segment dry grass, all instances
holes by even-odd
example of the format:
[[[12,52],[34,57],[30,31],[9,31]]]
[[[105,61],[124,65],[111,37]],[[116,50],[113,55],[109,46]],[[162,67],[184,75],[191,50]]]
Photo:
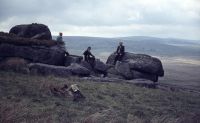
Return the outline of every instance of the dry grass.
[[[0,61],[0,69],[2,70],[11,71],[15,71],[23,73],[28,73],[29,69],[28,71],[27,64],[29,63],[25,60],[21,58],[15,57],[10,57],[12,58],[3,59],[5,60]]]
[[[95,122],[112,122],[117,121],[115,119],[121,123],[185,123],[186,121],[199,123],[200,105],[200,94],[186,91],[169,91],[157,89],[151,89],[138,87],[134,85],[125,83],[111,83],[101,82],[101,83],[90,81],[82,80],[78,78],[61,78],[50,76],[45,77],[39,76],[33,76],[8,72],[0,72],[0,122],[5,123],[14,121],[15,122],[46,122],[50,123],[59,122],[71,123],[76,122],[83,122],[88,117],[90,117],[97,112],[96,119],[97,119],[101,116],[101,120]],[[64,84],[69,84],[76,83],[79,85],[81,92],[86,96],[86,100],[78,102],[73,102],[71,97],[55,96],[50,91],[50,86],[58,87]],[[112,113],[98,115],[100,114],[98,113],[109,109],[113,110]]]
[[[5,43],[17,45],[26,46],[44,46],[49,47],[54,46],[58,44],[62,44],[65,42],[59,42],[52,40],[41,40],[26,38],[17,37],[17,36],[13,34],[3,33],[5,32],[0,32],[0,43]]]

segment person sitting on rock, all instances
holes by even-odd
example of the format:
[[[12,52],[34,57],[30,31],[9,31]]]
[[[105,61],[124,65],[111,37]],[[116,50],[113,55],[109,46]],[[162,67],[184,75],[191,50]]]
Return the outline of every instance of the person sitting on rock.
[[[61,48],[64,50],[65,50],[65,56],[69,56],[69,52],[66,50],[65,46],[65,42],[63,40],[63,36],[62,38],[63,33],[61,32],[60,32],[58,37],[57,35],[57,39],[56,39],[58,43],[59,43]]]
[[[84,97],[83,95],[80,91],[77,85],[78,84],[73,84],[67,89],[72,93],[73,97],[73,101],[79,101],[79,99],[85,99],[85,95]]]
[[[121,61],[125,53],[125,47],[123,46],[123,42],[120,42],[118,47],[117,48],[116,53],[115,51],[116,56],[114,62],[115,65],[117,61]]]
[[[62,34],[63,35],[61,31],[59,34],[59,37],[58,35],[56,40],[60,42],[63,42]]]
[[[84,56],[84,60],[91,64],[92,68],[94,66],[95,58],[95,57],[91,52],[91,47],[88,47],[86,51],[85,50],[83,54]]]

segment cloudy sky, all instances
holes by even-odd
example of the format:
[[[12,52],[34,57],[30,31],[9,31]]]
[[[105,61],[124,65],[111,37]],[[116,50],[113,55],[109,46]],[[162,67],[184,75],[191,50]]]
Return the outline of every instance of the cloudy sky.
[[[48,25],[53,35],[57,35],[58,32],[63,32],[66,36],[73,35],[93,36],[104,37],[136,36],[148,36],[172,38],[193,39],[200,40],[200,0],[0,0],[0,31],[8,31],[12,26],[20,24],[37,23],[42,23]]]

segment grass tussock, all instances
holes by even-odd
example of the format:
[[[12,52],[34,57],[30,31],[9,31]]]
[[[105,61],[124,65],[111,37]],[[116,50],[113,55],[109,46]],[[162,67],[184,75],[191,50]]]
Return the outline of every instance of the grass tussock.
[[[0,32],[0,44],[2,43],[6,43],[11,44],[23,46],[44,46],[49,47],[54,46],[58,44],[62,44],[65,42],[59,42],[52,40],[40,40],[27,38],[17,37],[17,36],[13,34],[3,33],[5,32]]]
[[[45,77],[20,74],[9,72],[0,72],[0,123],[23,122],[40,122],[45,123],[63,122],[68,123],[87,122],[103,122],[138,123],[182,123],[200,121],[198,118],[200,113],[200,94],[186,91],[184,92],[180,91],[168,91],[157,89],[151,89],[138,87],[134,85],[125,83],[102,83],[78,79],[80,78],[60,78],[52,76]],[[74,83],[78,84],[82,93],[86,96],[86,100],[78,102],[73,102],[72,97],[68,96],[65,97],[53,95],[50,91],[50,87],[60,87],[64,84],[74,84]]]
[[[0,62],[0,68],[1,70],[10,71],[16,71],[22,73],[28,73],[29,70],[27,68],[28,61],[25,60],[21,58],[15,57],[10,57],[12,58],[7,58],[1,61]]]

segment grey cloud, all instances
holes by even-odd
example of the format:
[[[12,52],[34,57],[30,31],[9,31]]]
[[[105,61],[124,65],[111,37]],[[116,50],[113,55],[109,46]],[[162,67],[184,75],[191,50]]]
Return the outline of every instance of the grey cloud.
[[[133,28],[129,29],[129,25],[137,25],[141,27],[144,25],[149,25],[153,28],[159,25],[163,27],[166,26],[180,25],[186,26],[185,29],[192,27],[199,26],[200,18],[200,9],[196,6],[191,5],[190,8],[185,7],[184,9],[185,5],[181,6],[184,2],[184,1],[188,2],[189,1],[196,2],[196,0],[178,0],[175,2],[172,0],[166,1],[162,3],[163,0],[157,1],[157,0],[146,3],[144,3],[148,1],[138,0],[125,0],[121,1],[111,0],[50,0],[52,1],[46,0],[0,0],[0,28],[4,30],[12,25],[24,23],[28,23],[35,22],[44,23],[50,26],[54,30],[64,29],[69,31],[69,27],[79,30],[76,28],[83,29],[87,28],[91,29],[96,28],[106,27],[106,29],[110,28],[110,32],[113,28],[117,29],[121,29],[116,27],[126,27],[128,31],[125,31],[127,34],[136,33],[137,29]],[[195,29],[195,35],[200,31]],[[150,32],[151,30],[150,28],[148,34],[154,33],[154,31]],[[87,30],[86,31],[90,32],[93,30]],[[145,28],[144,30],[139,32],[145,32]],[[156,1],[159,3],[152,3]],[[165,31],[170,31],[169,29]],[[100,32],[103,33],[104,31]],[[184,32],[187,33],[187,31]]]

